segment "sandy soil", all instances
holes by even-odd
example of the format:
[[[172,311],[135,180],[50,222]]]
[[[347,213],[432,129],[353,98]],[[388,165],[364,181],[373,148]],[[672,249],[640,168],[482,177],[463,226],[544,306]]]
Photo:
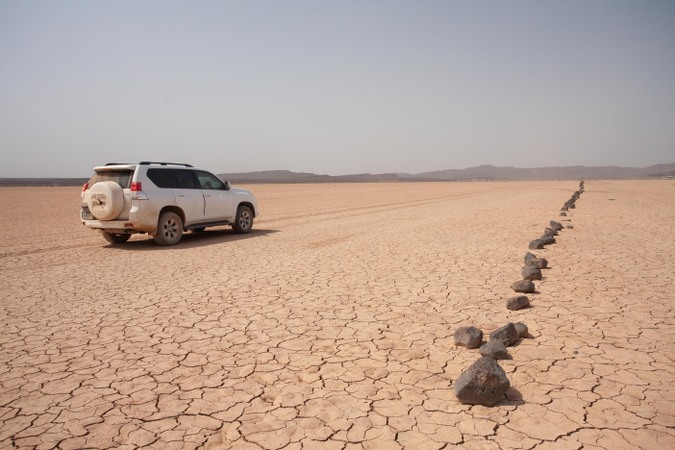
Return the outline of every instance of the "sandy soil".
[[[178,246],[164,249],[142,235],[116,248],[78,222],[79,188],[0,188],[0,293],[0,448],[323,448],[650,448],[675,448],[675,184],[671,181],[586,181],[586,191],[568,217],[575,228],[562,231],[557,244],[536,252],[551,262],[528,310],[510,311],[504,308],[530,240],[540,236],[577,187],[577,181],[484,183],[293,185],[250,185],[263,209],[252,234],[239,237],[226,228],[186,236]],[[506,400],[491,408],[459,404],[453,393],[453,380],[478,357],[477,351],[454,346],[453,335],[458,326],[475,325],[487,333],[510,321],[526,322],[532,337],[509,349],[513,359],[501,362],[513,385]]]

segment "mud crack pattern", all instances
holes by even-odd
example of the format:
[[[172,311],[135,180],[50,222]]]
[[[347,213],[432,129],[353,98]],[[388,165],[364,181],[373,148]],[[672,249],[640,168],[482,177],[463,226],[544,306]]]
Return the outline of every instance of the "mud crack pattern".
[[[263,212],[250,235],[240,237],[223,228],[187,236],[177,247],[158,247],[145,237],[133,237],[127,244],[114,247],[77,222],[78,188],[1,188],[0,287],[0,448],[209,448],[357,449],[362,448],[675,448],[675,314],[675,185],[666,181],[587,181],[583,200],[568,214],[575,227],[560,234],[557,244],[536,253],[552,262],[528,310],[505,311],[510,281],[522,266],[523,243],[541,230],[541,217],[553,216],[575,182],[252,186]],[[469,323],[489,331],[509,321],[527,323],[532,337],[519,343],[516,359],[501,362],[512,384],[507,400],[492,408],[462,405],[454,398],[453,382],[478,354],[453,346],[454,329]],[[42,214],[33,212],[35,197],[44,198]]]

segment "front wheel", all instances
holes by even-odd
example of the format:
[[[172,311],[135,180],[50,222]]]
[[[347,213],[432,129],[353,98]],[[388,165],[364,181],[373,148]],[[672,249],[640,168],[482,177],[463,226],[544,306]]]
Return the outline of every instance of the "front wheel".
[[[250,232],[252,228],[254,216],[251,210],[248,206],[242,205],[238,207],[237,213],[234,224],[232,226],[234,231],[241,234]]]
[[[105,231],[101,231],[103,238],[107,241],[114,244],[119,244],[127,242],[131,236],[130,234],[116,234]]]
[[[173,212],[169,211],[162,214],[159,219],[157,233],[154,237],[155,242],[160,245],[175,245],[180,241],[183,233],[183,223],[179,215]]]

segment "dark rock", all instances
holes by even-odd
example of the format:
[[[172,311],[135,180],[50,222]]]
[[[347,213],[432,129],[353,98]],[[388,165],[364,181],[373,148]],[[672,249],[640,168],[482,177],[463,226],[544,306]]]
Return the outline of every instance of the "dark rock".
[[[532,250],[535,250],[544,248],[545,245],[541,239],[535,239],[529,243],[528,248]]]
[[[459,401],[466,404],[478,404],[486,406],[492,406],[505,398],[505,393],[510,386],[510,382],[507,377],[505,372],[493,358],[487,357],[482,357],[469,367],[459,376],[454,385],[454,391]]]
[[[536,258],[536,257],[533,259],[527,260],[525,264],[528,266],[532,266],[537,268],[540,269],[544,269],[548,267],[548,261],[544,258]]]
[[[518,281],[517,281],[512,284],[512,288],[515,292],[528,293],[533,293],[535,290],[535,286],[533,282],[528,280],[520,280]]]
[[[550,224],[550,228],[557,231],[561,231],[563,228],[562,224],[559,222],[551,220],[549,226]]]
[[[479,329],[472,326],[462,327],[458,328],[454,334],[454,341],[455,345],[463,346],[471,349],[479,347],[481,345],[483,337],[483,332]]]
[[[567,224],[566,227],[566,229],[572,229],[574,228],[572,224]]]
[[[556,243],[556,239],[553,236],[549,235],[544,235],[538,239],[544,244],[542,245],[549,245],[554,244]]]
[[[506,347],[500,342],[492,340],[485,344],[480,347],[479,352],[482,356],[489,357],[497,360],[502,359],[510,359],[510,356],[508,352]]]
[[[567,213],[563,211],[561,211],[559,215],[562,216],[567,216]]]
[[[519,295],[521,296],[516,296],[508,298],[506,302],[506,308],[510,310],[518,310],[526,307],[530,305],[530,302],[528,297],[524,295]]]
[[[555,236],[559,234],[558,231],[552,229],[547,227],[544,231],[544,235]]]
[[[494,340],[502,344],[507,347],[512,345],[518,341],[519,337],[518,333],[513,323],[509,323],[505,325],[490,333],[490,341]]]
[[[529,337],[529,333],[527,325],[521,322],[518,322],[514,324],[514,328],[515,327],[519,337],[524,338]]]
[[[541,271],[536,265],[526,264],[522,269],[521,273],[523,280],[528,280],[533,281],[542,279],[542,275]]]
[[[524,261],[526,265],[530,265],[540,268],[538,269],[543,269],[547,268],[548,264],[548,261],[544,258],[540,258],[533,254],[529,252],[527,252],[524,258]]]

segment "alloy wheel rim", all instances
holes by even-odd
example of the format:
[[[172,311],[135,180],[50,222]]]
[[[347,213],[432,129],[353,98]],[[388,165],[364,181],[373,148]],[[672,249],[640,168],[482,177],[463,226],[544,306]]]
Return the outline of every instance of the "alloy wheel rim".
[[[242,228],[248,228],[250,225],[250,214],[247,212],[249,211],[245,211],[240,215],[240,219],[239,223]]]
[[[176,236],[176,228],[177,230],[176,222],[173,220],[168,220],[165,224],[165,228],[164,226],[166,236],[172,238]]]

